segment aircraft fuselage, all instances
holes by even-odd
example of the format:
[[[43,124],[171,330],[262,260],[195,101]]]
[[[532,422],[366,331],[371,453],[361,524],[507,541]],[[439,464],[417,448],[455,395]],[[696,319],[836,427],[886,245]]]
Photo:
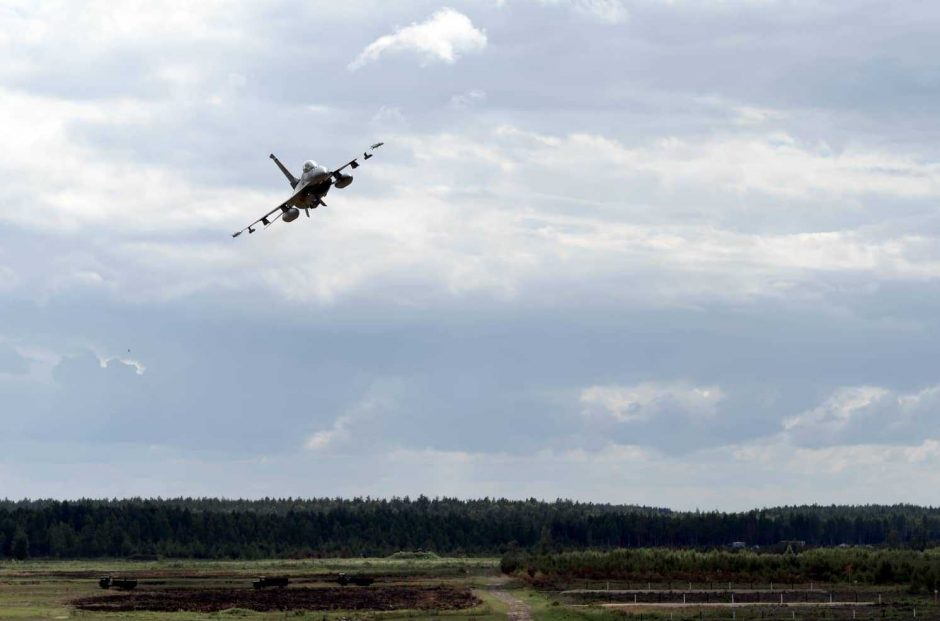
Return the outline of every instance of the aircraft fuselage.
[[[291,202],[293,206],[300,208],[315,208],[320,205],[322,199],[328,192],[332,184],[330,172],[322,166],[316,165],[309,166],[305,164],[305,169],[295,189],[295,200]]]
[[[321,202],[328,192],[331,186],[328,175],[324,181],[318,180],[306,185],[298,185],[298,190],[311,186],[307,192],[299,196],[296,201],[294,206],[301,208],[316,208]]]

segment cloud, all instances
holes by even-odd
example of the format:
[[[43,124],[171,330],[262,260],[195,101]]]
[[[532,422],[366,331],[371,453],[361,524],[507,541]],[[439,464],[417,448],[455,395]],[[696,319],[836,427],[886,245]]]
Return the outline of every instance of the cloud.
[[[113,99],[91,102],[72,101],[0,88],[0,113],[21,123],[6,126],[5,136],[13,151],[0,154],[0,175],[10,180],[0,191],[0,197],[8,207],[0,216],[0,220],[23,227],[40,227],[46,230],[73,232],[106,226],[109,235],[135,230],[149,233],[184,230],[214,222],[220,225],[238,212],[236,204],[246,209],[262,200],[274,201],[275,197],[244,189],[211,188],[188,179],[173,167],[146,161],[128,162],[126,157],[92,150],[75,137],[75,127],[116,129],[123,132],[155,121],[159,105],[130,99]],[[55,153],[58,169],[71,171],[55,184],[47,184],[49,162],[47,153]],[[101,274],[76,272],[76,280],[101,282]],[[133,197],[135,218],[127,218],[129,197]]]
[[[837,388],[823,403],[812,409],[785,419],[782,424],[783,432],[790,441],[799,446],[820,447],[857,444],[861,443],[875,445],[921,441],[925,437],[940,437],[940,421],[936,414],[940,407],[940,386],[931,386],[915,392],[904,393],[877,386],[849,386]]]
[[[384,416],[395,410],[399,402],[402,385],[400,381],[384,379],[373,382],[364,396],[345,413],[334,420],[329,428],[313,433],[304,444],[304,448],[314,451],[336,450],[353,446],[361,448],[375,437],[375,428],[378,417]]]
[[[558,292],[574,287],[586,289],[580,303],[604,300],[649,307],[786,298],[788,304],[824,302],[849,290],[870,291],[871,285],[854,281],[859,275],[889,281],[927,282],[940,277],[940,254],[931,229],[913,225],[925,212],[914,202],[940,198],[940,168],[909,156],[858,148],[840,153],[773,133],[721,134],[701,139],[666,138],[629,144],[597,134],[536,133],[511,124],[483,125],[463,133],[395,133],[388,138],[395,148],[372,160],[352,191],[336,198],[341,208],[317,211],[317,227],[304,227],[306,220],[252,239],[278,239],[276,248],[261,240],[232,245],[225,233],[284,195],[228,185],[201,185],[172,168],[144,165],[132,170],[106,156],[91,158],[70,139],[61,117],[79,123],[90,108],[69,109],[40,98],[32,108],[61,119],[42,135],[74,175],[55,188],[42,182],[46,160],[0,159],[0,172],[14,180],[1,191],[13,206],[30,204],[30,209],[10,209],[0,217],[40,235],[52,229],[71,236],[44,241],[62,247],[43,262],[18,260],[26,254],[9,255],[23,293],[40,298],[98,289],[114,297],[137,301],[178,299],[218,290],[265,290],[284,300],[328,306],[363,294],[395,303],[407,289],[413,301],[444,303],[454,299],[527,300],[535,304],[564,303]],[[148,188],[130,219],[122,199],[137,192],[142,178]],[[911,202],[913,219],[893,218]],[[571,161],[593,162],[572,175]],[[831,222],[852,218],[853,226],[831,228]],[[420,169],[420,184],[400,183]],[[860,210],[859,201],[888,202]],[[13,134],[11,143],[25,143],[30,136]],[[619,283],[602,293],[596,282]]]
[[[21,375],[27,373],[29,369],[29,365],[27,359],[23,357],[19,351],[13,347],[0,342],[0,375],[6,374],[13,375]]]
[[[609,417],[621,423],[629,423],[649,420],[662,415],[677,415],[696,418],[707,418],[716,415],[718,404],[726,397],[718,386],[696,386],[683,382],[645,382],[630,386],[591,386],[581,390],[580,403],[586,406],[581,415],[589,418],[598,416]]]
[[[449,104],[454,108],[459,110],[463,110],[475,104],[482,102],[486,100],[486,94],[484,91],[477,89],[473,89],[463,93],[452,96]]]
[[[894,443],[890,444],[864,443],[813,447],[793,446],[784,436],[737,446],[731,447],[731,453],[736,461],[767,470],[775,468],[792,476],[811,476],[848,477],[852,479],[854,488],[863,489],[866,478],[881,470],[883,474],[890,474],[892,470],[909,472],[922,464],[940,462],[940,441],[933,438],[925,438],[913,443]],[[874,483],[870,488],[875,491],[878,486]],[[878,491],[884,494],[884,488]]]
[[[16,273],[12,268],[2,265],[0,265],[0,290],[13,288],[18,283],[19,279]]]
[[[105,368],[110,365],[111,362],[117,362],[126,366],[133,367],[137,375],[143,375],[146,371],[146,366],[138,360],[125,356],[120,357],[114,357],[101,360],[102,367]]]
[[[487,37],[484,31],[477,29],[466,15],[449,8],[444,8],[435,13],[425,21],[398,29],[395,33],[381,37],[367,46],[354,61],[347,66],[351,70],[356,70],[388,53],[413,52],[420,56],[423,66],[432,62],[455,63],[461,54],[481,51],[487,46]]]
[[[577,13],[608,24],[620,24],[628,19],[629,13],[621,0],[538,0],[541,5],[562,5],[567,6]]]
[[[389,127],[400,126],[406,122],[406,118],[400,108],[392,106],[381,106],[377,112],[371,118],[372,123],[381,127]]]
[[[504,9],[465,0],[439,13],[416,1],[298,4],[288,20],[265,4],[157,2],[20,3],[2,15],[0,117],[7,148],[0,154],[0,302],[5,340],[21,358],[0,351],[5,453],[0,485],[11,494],[305,494],[314,471],[333,494],[559,495],[683,506],[747,507],[764,502],[929,500],[939,470],[935,353],[940,345],[940,167],[935,135],[937,83],[931,63],[940,9],[888,7],[878,16],[851,3],[699,2],[507,1]],[[375,139],[388,144],[311,218],[233,241],[228,235],[285,198],[289,189],[265,156],[273,149],[293,170],[307,157],[338,164]],[[459,62],[461,70],[416,71],[414,65]],[[400,377],[400,392],[370,387]]]
[[[628,13],[621,0],[574,0],[573,5],[576,10],[610,24],[615,24],[624,22],[628,17]]]

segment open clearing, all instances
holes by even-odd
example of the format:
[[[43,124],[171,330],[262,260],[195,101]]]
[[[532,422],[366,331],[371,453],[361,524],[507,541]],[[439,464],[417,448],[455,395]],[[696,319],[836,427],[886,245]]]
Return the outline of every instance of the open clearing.
[[[854,585],[816,583],[812,589],[705,589],[675,590],[652,582],[651,589],[570,589],[585,582],[573,581],[547,586],[528,582],[525,576],[502,576],[496,559],[322,559],[246,561],[36,561],[0,563],[0,619],[63,619],[155,621],[205,621],[236,617],[259,621],[273,621],[287,618],[323,621],[389,621],[407,619],[425,621],[721,621],[934,621],[940,619],[933,597],[910,595],[899,587],[855,589]],[[98,578],[107,574],[140,580],[137,590],[127,592],[106,591],[98,588]],[[260,576],[288,576],[291,582],[287,588],[253,590],[252,581]],[[338,586],[335,581],[340,572],[376,579],[370,587]]]
[[[374,619],[379,616],[428,620],[445,617],[454,621],[498,621],[505,618],[502,603],[489,594],[482,585],[498,575],[497,561],[491,558],[451,559],[325,559],[245,561],[62,561],[0,562],[0,619],[136,619],[140,621],[168,621],[218,619],[220,614],[260,620],[283,619],[286,613],[293,619]],[[103,574],[137,579],[140,585],[133,591],[124,592],[99,589],[98,580]],[[252,588],[252,581],[260,576],[288,576],[290,587],[258,590]],[[375,584],[366,587],[337,585],[335,581],[339,572],[376,579]]]

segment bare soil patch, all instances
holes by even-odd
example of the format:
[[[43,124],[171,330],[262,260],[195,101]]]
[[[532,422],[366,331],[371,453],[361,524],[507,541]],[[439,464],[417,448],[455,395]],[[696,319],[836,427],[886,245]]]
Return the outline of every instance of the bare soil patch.
[[[142,590],[121,594],[110,594],[73,600],[71,604],[81,610],[111,612],[142,611],[172,612],[177,611],[215,612],[232,608],[239,608],[257,611],[290,610],[374,610],[381,611],[410,609],[419,610],[453,610],[473,607],[481,602],[468,589],[442,585],[422,587],[318,588],[293,588],[266,590],[220,588],[216,589],[164,589]]]

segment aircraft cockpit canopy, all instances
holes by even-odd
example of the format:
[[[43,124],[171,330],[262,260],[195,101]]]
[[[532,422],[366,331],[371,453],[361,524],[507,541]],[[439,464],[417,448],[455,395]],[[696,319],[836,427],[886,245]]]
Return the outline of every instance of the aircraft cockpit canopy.
[[[318,167],[316,162],[311,160],[309,160],[304,163],[303,169],[305,173],[315,169]]]

